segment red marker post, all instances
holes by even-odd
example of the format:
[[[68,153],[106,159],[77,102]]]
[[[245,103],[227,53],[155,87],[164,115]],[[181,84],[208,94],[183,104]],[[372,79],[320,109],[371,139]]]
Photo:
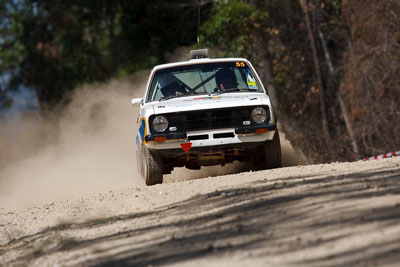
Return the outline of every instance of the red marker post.
[[[366,161],[379,159],[388,158],[399,156],[400,156],[400,151],[396,151],[398,152],[394,152],[378,155],[374,156],[365,158]]]

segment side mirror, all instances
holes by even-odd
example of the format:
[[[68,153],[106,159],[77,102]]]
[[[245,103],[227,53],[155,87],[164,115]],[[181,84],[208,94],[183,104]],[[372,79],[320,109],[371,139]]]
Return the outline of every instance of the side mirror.
[[[143,98],[134,98],[131,100],[131,104],[133,105],[137,105],[142,103],[143,102]]]

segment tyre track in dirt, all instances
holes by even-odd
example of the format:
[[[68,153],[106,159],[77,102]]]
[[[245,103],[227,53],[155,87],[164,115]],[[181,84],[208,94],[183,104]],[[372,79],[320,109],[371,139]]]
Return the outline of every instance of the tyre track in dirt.
[[[6,265],[61,266],[127,265],[140,266],[174,265],[197,266],[201,265],[214,266],[378,266],[397,266],[400,260],[400,157],[369,162],[339,163],[291,167],[255,172],[249,172],[178,182],[174,182],[148,187],[128,188],[71,200],[54,202],[21,210],[0,210],[0,262]]]

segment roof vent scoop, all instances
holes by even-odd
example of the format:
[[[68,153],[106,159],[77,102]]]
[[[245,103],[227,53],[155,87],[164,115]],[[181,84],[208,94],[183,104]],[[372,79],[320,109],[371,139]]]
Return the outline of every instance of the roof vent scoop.
[[[198,49],[196,50],[191,50],[190,53],[191,59],[195,59],[208,58],[208,49]]]

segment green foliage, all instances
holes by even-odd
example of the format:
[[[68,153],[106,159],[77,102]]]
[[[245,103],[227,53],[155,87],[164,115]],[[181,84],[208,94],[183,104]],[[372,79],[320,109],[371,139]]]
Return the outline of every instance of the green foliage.
[[[388,0],[382,5],[370,0],[368,6],[361,0],[348,1],[332,0],[307,0],[307,13],[311,22],[311,27],[306,27],[305,16],[298,0],[222,0],[218,1],[176,0],[159,1],[155,0],[89,0],[81,1],[43,0],[39,1],[23,0],[0,0],[0,73],[12,73],[11,81],[5,86],[0,84],[0,108],[10,106],[8,92],[22,84],[37,91],[41,107],[56,105],[79,84],[103,81],[113,77],[121,77],[165,61],[166,56],[180,46],[194,45],[197,34],[198,3],[202,3],[201,46],[218,48],[221,57],[244,57],[252,61],[263,80],[270,68],[268,82],[274,85],[279,103],[278,111],[284,115],[294,132],[287,135],[295,145],[302,147],[308,157],[323,161],[342,159],[353,159],[359,155],[352,155],[341,108],[336,100],[339,85],[348,104],[350,117],[356,128],[354,132],[364,137],[358,140],[362,153],[380,152],[375,147],[382,127],[376,127],[376,132],[362,130],[372,121],[386,122],[383,118],[389,114],[393,117],[392,121],[398,121],[396,109],[400,87],[399,76],[398,27],[400,23],[397,15],[400,8],[397,0]],[[321,107],[324,102],[329,134],[321,136]],[[377,103],[379,118],[371,119],[369,112],[359,108],[371,108],[371,103]],[[378,146],[390,148],[386,144],[398,144],[391,141],[399,138],[391,137]],[[315,47],[315,64],[308,32],[313,36]],[[333,155],[321,159],[321,150],[329,150]],[[321,71],[321,80],[316,78],[316,67]],[[364,105],[352,105],[359,100],[364,99]],[[330,59],[326,55],[323,44],[327,47]],[[398,131],[392,134],[399,137]],[[382,112],[384,106],[389,108]]]
[[[252,46],[253,42],[256,37],[256,32],[267,30],[266,19],[268,16],[266,11],[257,10],[253,5],[240,1],[235,0],[231,1],[222,1],[215,7],[213,16],[205,23],[201,27],[202,36],[201,39],[204,46],[216,46],[221,49],[221,56],[244,57],[251,59],[254,59],[254,47]]]
[[[0,71],[15,70],[12,80],[7,89],[23,84],[37,91],[40,103],[44,106],[57,104],[69,92],[79,84],[106,80],[113,76],[120,77],[131,73],[139,69],[146,68],[163,61],[166,54],[179,46],[191,44],[196,41],[197,25],[197,6],[194,1],[174,0],[161,1],[151,0],[120,1],[98,0],[79,1],[45,0],[40,1],[20,0],[1,0],[0,5],[0,10],[2,14],[0,24]],[[206,4],[203,8],[203,18],[207,18],[207,12],[209,8]]]

